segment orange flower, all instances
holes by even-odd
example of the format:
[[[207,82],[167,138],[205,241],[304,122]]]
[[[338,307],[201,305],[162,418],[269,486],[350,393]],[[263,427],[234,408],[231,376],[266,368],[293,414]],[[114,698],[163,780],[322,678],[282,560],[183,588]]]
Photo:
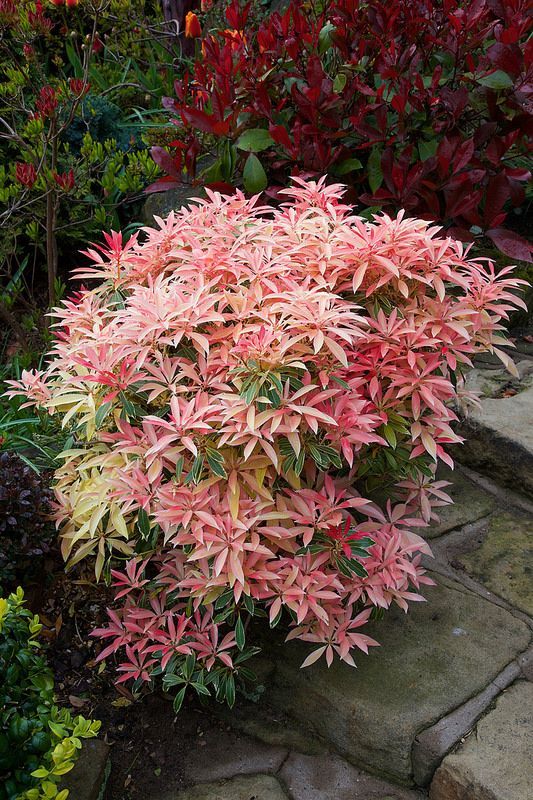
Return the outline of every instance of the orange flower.
[[[202,33],[202,29],[199,20],[197,16],[194,12],[190,11],[186,14],[185,23],[185,36],[188,38],[196,38],[200,37]]]

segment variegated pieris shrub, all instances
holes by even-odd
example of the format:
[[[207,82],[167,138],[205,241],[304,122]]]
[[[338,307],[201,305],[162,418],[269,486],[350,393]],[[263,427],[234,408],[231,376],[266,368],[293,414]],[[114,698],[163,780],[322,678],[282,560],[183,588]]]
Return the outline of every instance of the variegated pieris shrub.
[[[121,653],[120,681],[134,680],[134,690],[161,675],[165,688],[177,687],[176,709],[188,688],[234,703],[236,677],[249,678],[248,620],[264,615],[274,627],[282,618],[290,628],[289,637],[313,643],[305,665],[324,655],[329,666],[335,654],[352,666],[354,650],[378,644],[361,630],[368,620],[394,603],[406,610],[409,602],[421,600],[420,585],[432,583],[421,566],[421,554],[431,552],[419,532],[436,517],[434,509],[449,500],[434,473],[439,460],[452,463],[445,447],[460,440],[451,427],[464,373],[476,352],[500,350],[502,321],[519,302],[515,290],[520,282],[484,260],[468,259],[461,243],[438,237],[439,229],[422,220],[379,216],[367,223],[342,203],[342,186],[296,180],[281,208],[259,207],[240,193],[226,198],[214,193],[123,242],[121,234],[106,235],[106,245],[86,252],[94,266],[76,271],[79,278],[98,282],[56,310],[56,339],[46,371],[26,373],[13,390],[61,418],[73,441],[56,473],[57,520],[68,566],[90,557],[98,578],[110,576],[116,588],[117,607],[109,611],[109,626],[94,633],[107,640],[99,658]]]

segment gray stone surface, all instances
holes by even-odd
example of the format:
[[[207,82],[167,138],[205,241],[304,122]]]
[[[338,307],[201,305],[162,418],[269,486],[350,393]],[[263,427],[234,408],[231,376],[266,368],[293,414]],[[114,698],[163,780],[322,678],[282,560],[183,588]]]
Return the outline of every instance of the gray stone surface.
[[[533,616],[533,519],[507,513],[495,515],[490,519],[487,533],[480,547],[459,557],[458,561],[469,574],[477,579],[491,591],[506,600],[515,607]]]
[[[61,784],[61,788],[67,788],[69,792],[69,800],[97,800],[101,797],[107,775],[107,767],[109,755],[109,746],[100,739],[89,739],[83,741],[80,756],[71,772],[66,775]]]
[[[173,210],[178,210],[185,205],[189,205],[190,199],[205,196],[202,186],[194,187],[185,184],[184,186],[176,189],[171,189],[164,192],[153,193],[148,196],[143,206],[142,215],[143,222],[148,225],[153,225],[153,219],[154,215],[164,218]]]
[[[533,682],[533,647],[531,647],[519,656],[517,660],[523,676],[527,680]]]
[[[179,793],[163,795],[160,800],[287,800],[287,796],[279,782],[273,775],[254,775],[252,776],[239,776],[227,781],[199,784]]]
[[[245,775],[257,773],[277,772],[289,752],[287,748],[267,744],[261,741],[231,734],[223,737],[219,731],[214,731],[204,739],[204,746],[192,750],[184,763],[180,765],[184,772],[185,779],[189,782],[199,781],[206,782],[229,778],[238,774]]]
[[[310,649],[298,641],[280,647],[270,698],[278,707],[311,727],[353,763],[381,775],[407,784],[412,781],[411,749],[416,735],[484,689],[504,667],[530,644],[530,632],[527,626],[508,612],[484,600],[448,579],[439,578],[439,586],[426,589],[427,603],[413,604],[408,615],[393,607],[382,622],[373,624],[364,630],[381,642],[382,648],[372,648],[370,656],[357,656],[358,670],[336,661],[329,670],[321,663],[304,670],[298,668]]]
[[[417,735],[413,747],[412,755],[413,767],[413,775],[416,785],[425,786],[430,783],[435,771],[442,761],[445,755],[464,737],[471,731],[475,724],[502,690],[506,688],[521,675],[521,668],[516,660],[509,665],[480,693],[424,731]]]
[[[533,791],[533,684],[519,681],[499,697],[494,709],[478,723],[476,731],[463,742],[456,751],[447,757],[437,771],[430,790],[430,800],[531,800]]]
[[[306,755],[318,755],[324,753],[327,749],[321,740],[305,731],[292,720],[287,718],[283,713],[275,712],[269,708],[262,698],[253,708],[249,705],[243,705],[237,706],[230,710],[222,708],[220,712],[222,717],[232,728],[269,745],[275,745],[286,750],[294,750]]]
[[[422,536],[429,539],[434,538],[454,529],[476,521],[492,512],[496,507],[496,501],[494,497],[480,488],[472,481],[458,468],[452,470],[446,467],[438,470],[437,479],[449,481],[451,485],[443,489],[454,501],[453,505],[436,508],[436,512],[439,517],[439,522],[433,524],[428,528],[420,531]]]
[[[481,402],[481,409],[472,411],[468,418],[461,421],[459,431],[466,439],[464,445],[456,450],[456,458],[486,473],[497,481],[529,496],[533,496],[533,387],[530,387],[514,396],[502,398],[484,398]]]
[[[280,775],[293,800],[423,800],[423,795],[415,791],[399,787],[362,772],[338,757],[330,754],[319,757],[291,754],[283,766]]]

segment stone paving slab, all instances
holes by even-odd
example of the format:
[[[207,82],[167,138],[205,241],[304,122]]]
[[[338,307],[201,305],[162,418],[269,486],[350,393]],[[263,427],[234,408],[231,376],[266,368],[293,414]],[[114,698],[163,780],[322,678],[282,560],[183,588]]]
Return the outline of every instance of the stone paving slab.
[[[279,781],[272,775],[253,775],[251,776],[239,776],[227,781],[196,785],[182,792],[164,795],[159,800],[289,800]]]
[[[494,511],[497,506],[496,499],[491,495],[480,488],[472,481],[458,468],[452,470],[447,467],[438,470],[437,479],[449,481],[451,485],[443,489],[454,501],[453,505],[449,505],[435,509],[439,517],[439,522],[433,524],[426,529],[421,530],[421,535],[428,539],[435,538],[443,534],[478,520]]]
[[[61,788],[67,788],[69,792],[69,800],[98,800],[102,796],[108,772],[109,746],[100,739],[83,740],[81,754],[71,772],[66,775],[61,784]]]
[[[430,800],[531,800],[533,793],[533,684],[521,680],[500,696],[494,709],[478,723],[476,731],[464,741],[455,752],[447,756],[437,771],[430,790]]]
[[[472,410],[468,418],[461,421],[459,432],[466,438],[465,443],[455,451],[456,457],[465,463],[494,477],[497,481],[529,496],[533,496],[533,386],[511,397],[497,398],[482,398],[481,408]]]
[[[481,546],[457,559],[468,574],[477,579],[491,591],[506,600],[515,607],[533,616],[533,519],[508,513],[493,515],[490,520],[487,534],[483,539]]]
[[[422,800],[425,796],[416,791],[396,786],[360,771],[342,759],[331,754],[317,757],[292,753],[283,766],[280,775],[293,800]]]
[[[372,648],[370,656],[357,656],[358,669],[354,669],[337,661],[329,670],[321,663],[302,671],[299,666],[310,649],[299,642],[284,644],[280,650],[270,700],[321,735],[353,763],[379,775],[407,784],[412,783],[411,749],[416,735],[484,689],[498,673],[529,645],[531,635],[528,626],[505,610],[483,599],[450,580],[437,577],[439,586],[425,590],[428,603],[413,604],[407,615],[395,608],[390,610],[383,621],[368,627],[368,633],[381,642],[382,648]]]
[[[513,682],[523,674],[521,667],[518,660],[508,665],[484,690],[441,719],[434,725],[418,734],[414,742],[412,754],[414,779],[416,784],[420,786],[426,786],[430,783],[437,768],[447,754],[460,740],[469,734],[477,722],[486,711],[497,696]]]
[[[274,773],[278,771],[288,754],[288,748],[275,745],[270,745],[256,739],[229,733],[225,735],[216,729],[203,739],[203,746],[196,748],[189,753],[186,760],[180,764],[187,782],[207,782],[230,778],[238,774],[244,775],[258,773]]]

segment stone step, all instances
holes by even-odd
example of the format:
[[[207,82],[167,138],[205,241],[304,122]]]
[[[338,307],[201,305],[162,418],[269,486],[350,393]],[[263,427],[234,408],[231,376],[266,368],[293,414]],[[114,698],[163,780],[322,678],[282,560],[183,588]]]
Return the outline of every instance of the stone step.
[[[471,411],[468,417],[461,420],[458,431],[467,441],[460,447],[454,448],[454,457],[466,464],[485,473],[495,481],[529,497],[533,497],[533,387],[529,386],[511,397],[485,397],[481,399],[481,407]],[[474,375],[470,384],[473,388],[477,388]]]
[[[157,800],[288,800],[288,797],[278,780],[274,776],[266,774],[247,776],[238,776],[228,780],[210,783],[198,784],[181,792],[161,795]]]
[[[533,519],[525,515],[506,512],[493,515],[488,522],[486,533],[481,536],[481,545],[458,557],[456,560],[467,573],[514,607],[533,617]]]
[[[488,515],[496,509],[497,501],[495,497],[478,486],[456,465],[454,470],[444,466],[439,467],[436,479],[447,481],[450,485],[443,489],[452,498],[453,504],[435,508],[440,520],[426,529],[421,530],[421,535],[427,539],[433,539],[446,533],[472,523]],[[457,457],[458,453],[456,451],[453,456]]]
[[[372,648],[370,655],[357,657],[358,668],[354,669],[337,661],[330,669],[320,663],[304,670],[299,668],[310,649],[298,641],[272,646],[269,656],[277,663],[267,697],[271,703],[302,723],[312,732],[321,736],[352,763],[368,771],[406,785],[413,785],[412,750],[416,735],[485,689],[498,674],[528,646],[531,636],[529,627],[510,613],[471,592],[458,583],[435,575],[438,585],[425,590],[428,603],[412,604],[408,615],[395,608],[387,613],[384,620],[365,629],[381,643],[381,648]]]
[[[460,744],[456,751],[447,756],[435,774],[430,791],[430,800],[531,800],[533,792],[533,685],[520,680],[499,697],[494,708],[478,724],[474,732]]]

